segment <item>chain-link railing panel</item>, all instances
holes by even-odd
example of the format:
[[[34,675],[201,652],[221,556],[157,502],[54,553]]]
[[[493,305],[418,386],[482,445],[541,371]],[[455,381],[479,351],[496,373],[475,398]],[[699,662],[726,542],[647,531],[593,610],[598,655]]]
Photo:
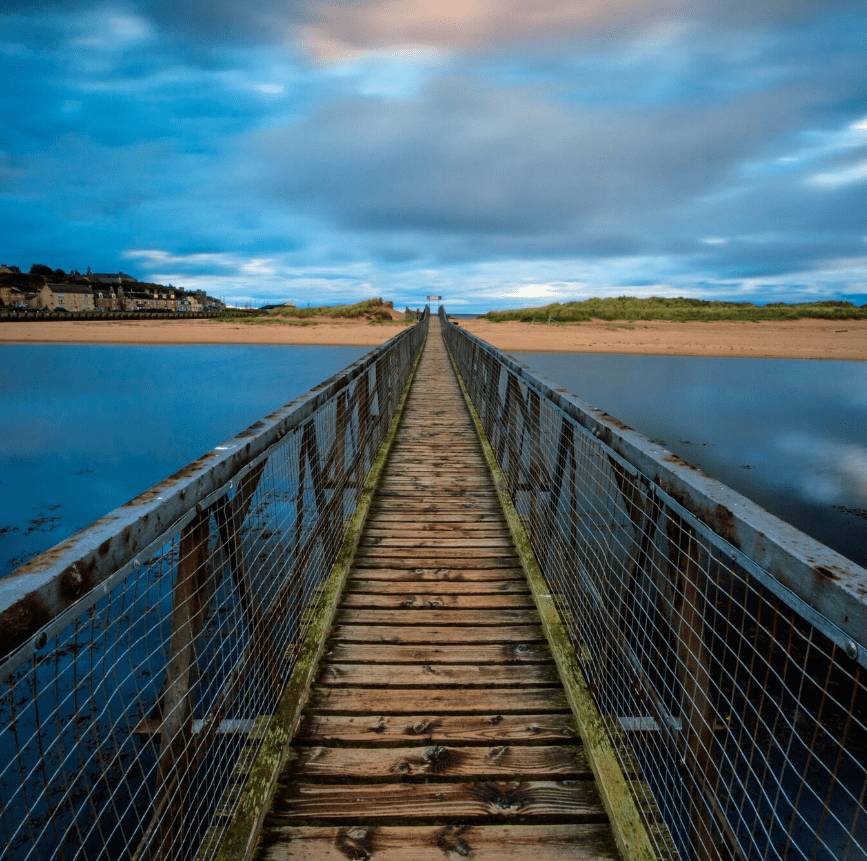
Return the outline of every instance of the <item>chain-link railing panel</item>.
[[[843,579],[867,596],[867,572],[793,530],[724,488],[730,506],[708,505],[706,476],[692,493],[688,467],[643,439],[641,470],[622,454],[617,435],[639,436],[598,411],[589,411],[509,357],[444,321],[444,335],[490,442],[552,595],[556,597],[580,664],[661,859],[867,859],[867,696],[864,643],[858,641],[865,608],[832,622],[739,547],[741,534],[757,535],[758,544],[782,539],[767,555],[788,576],[814,557],[813,576],[804,591],[836,589]],[[762,530],[745,522],[755,512]],[[840,591],[840,607],[852,597]]]
[[[375,454],[387,430],[427,327],[427,318],[314,390],[218,448],[213,465],[202,459],[83,532],[0,581],[2,638],[16,647],[0,660],[0,843],[3,859],[208,859],[218,847],[210,838],[228,819],[267,722],[292,671],[311,608],[330,573]]]

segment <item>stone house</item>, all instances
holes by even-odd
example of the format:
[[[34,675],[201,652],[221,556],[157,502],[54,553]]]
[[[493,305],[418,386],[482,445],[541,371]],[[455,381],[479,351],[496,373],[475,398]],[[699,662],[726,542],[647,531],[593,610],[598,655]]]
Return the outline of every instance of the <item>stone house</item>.
[[[154,291],[152,295],[151,303],[150,307],[155,309],[166,310],[174,312],[178,310],[178,302],[174,293]]]
[[[58,284],[44,284],[34,298],[32,305],[47,310],[63,309],[70,312],[90,311],[95,309],[93,290],[88,286],[58,283]]]
[[[186,309],[191,313],[201,313],[204,307],[201,297],[198,293],[186,293]]]
[[[117,296],[114,290],[110,285],[100,285],[93,287],[94,304],[96,308],[106,313],[122,309]]]
[[[0,285],[0,307],[11,308],[26,306],[26,293],[17,286],[9,285]]]

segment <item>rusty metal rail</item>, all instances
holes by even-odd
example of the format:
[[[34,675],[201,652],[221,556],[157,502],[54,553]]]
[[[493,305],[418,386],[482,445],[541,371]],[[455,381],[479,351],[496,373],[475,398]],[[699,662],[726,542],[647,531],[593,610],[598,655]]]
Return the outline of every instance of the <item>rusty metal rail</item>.
[[[223,790],[255,755],[262,731],[294,666],[311,606],[329,573],[370,467],[426,333],[428,317],[324,383],[0,581],[0,850],[4,859],[177,859],[210,857],[202,836],[222,817]]]
[[[483,424],[550,591],[556,599],[585,679],[604,718],[624,772],[635,777],[633,786],[652,835],[657,809],[676,845],[658,839],[658,856],[713,861],[728,859],[865,859],[867,850],[867,572],[694,469],[624,425],[534,374],[529,368],[448,322],[441,308],[444,337]]]

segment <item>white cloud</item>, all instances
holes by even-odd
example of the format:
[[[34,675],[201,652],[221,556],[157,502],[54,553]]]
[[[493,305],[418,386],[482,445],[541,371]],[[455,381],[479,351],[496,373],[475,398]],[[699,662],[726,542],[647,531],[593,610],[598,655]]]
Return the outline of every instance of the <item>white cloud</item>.
[[[813,174],[808,180],[810,184],[824,188],[831,189],[867,181],[867,160],[856,164],[831,171]]]
[[[142,17],[128,13],[123,13],[108,9],[98,9],[87,16],[79,19],[80,25],[79,34],[73,44],[93,50],[119,52],[147,41],[153,37],[153,29],[149,21]]]
[[[505,294],[510,298],[532,299],[549,298],[557,294],[550,285],[542,284],[528,284],[515,288],[506,289]]]
[[[253,275],[271,275],[275,273],[274,263],[271,259],[257,258],[247,261],[241,265],[241,271],[246,274]]]
[[[282,95],[286,89],[284,85],[276,83],[262,83],[252,85],[252,89],[264,95]]]

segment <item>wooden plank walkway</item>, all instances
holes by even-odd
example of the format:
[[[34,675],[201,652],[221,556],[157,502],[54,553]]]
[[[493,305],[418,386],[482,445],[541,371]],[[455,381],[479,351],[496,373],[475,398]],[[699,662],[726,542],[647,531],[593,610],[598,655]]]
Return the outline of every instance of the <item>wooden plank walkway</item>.
[[[507,527],[479,442],[443,345],[437,318],[431,318],[427,344],[359,547],[331,637],[260,844],[258,859],[372,859],[376,861],[440,861],[461,858],[542,861],[618,858],[614,840]]]

